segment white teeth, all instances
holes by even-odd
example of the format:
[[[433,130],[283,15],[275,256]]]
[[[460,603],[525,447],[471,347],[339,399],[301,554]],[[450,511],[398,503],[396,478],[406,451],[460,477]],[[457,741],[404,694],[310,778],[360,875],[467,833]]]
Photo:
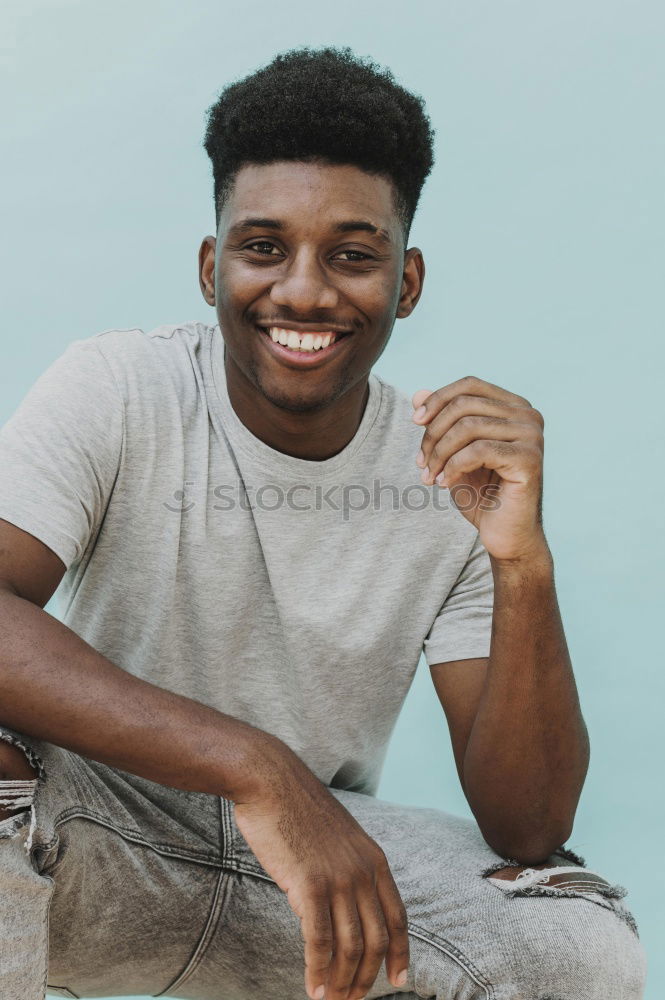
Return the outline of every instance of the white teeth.
[[[324,334],[316,334],[308,333],[301,336],[297,332],[276,327],[268,328],[268,332],[273,342],[277,342],[294,350],[313,351],[325,348],[335,342],[337,335],[332,332]]]

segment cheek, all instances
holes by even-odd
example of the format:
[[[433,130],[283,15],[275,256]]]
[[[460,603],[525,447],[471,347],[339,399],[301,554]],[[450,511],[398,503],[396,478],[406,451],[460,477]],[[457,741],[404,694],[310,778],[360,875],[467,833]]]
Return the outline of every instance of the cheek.
[[[394,314],[394,309],[399,298],[399,287],[396,288],[393,276],[384,271],[370,272],[364,276],[357,276],[352,280],[341,280],[337,283],[338,287],[350,303],[355,303],[367,314],[378,319],[390,313]]]
[[[270,287],[270,281],[267,275],[239,261],[232,262],[224,261],[220,264],[217,275],[218,289],[223,298],[233,301],[250,301],[264,290]]]

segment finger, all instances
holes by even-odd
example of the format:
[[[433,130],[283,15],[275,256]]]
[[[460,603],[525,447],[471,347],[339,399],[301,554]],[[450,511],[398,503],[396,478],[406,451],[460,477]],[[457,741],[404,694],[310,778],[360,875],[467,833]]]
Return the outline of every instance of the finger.
[[[387,861],[385,860],[379,872],[377,880],[377,894],[383,910],[389,941],[385,959],[386,972],[391,983],[398,988],[403,986],[405,980],[399,980],[400,974],[408,972],[409,962],[409,948],[407,912]]]
[[[422,469],[429,465],[431,470],[430,456],[437,442],[459,422],[463,425],[476,416],[508,421],[516,421],[520,424],[527,424],[529,429],[525,433],[533,435],[534,440],[543,437],[544,420],[541,413],[536,409],[485,397],[462,394],[456,396],[442,408],[440,412],[431,418],[426,426],[421,443],[421,450],[416,459],[416,464]]]
[[[346,1000],[349,988],[354,979],[364,948],[362,926],[350,885],[337,891],[332,899],[331,908],[333,932],[333,952],[326,988],[325,1000]]]
[[[495,440],[518,444],[537,445],[541,433],[531,425],[500,417],[477,415],[468,415],[459,419],[440,437],[427,446],[423,444],[423,452],[427,447],[426,462],[422,477],[423,482],[431,485],[436,477],[443,471],[451,458],[475,440]]]
[[[320,987],[324,987],[328,977],[333,947],[333,929],[328,894],[321,894],[307,898],[303,905],[304,912],[301,921],[301,927],[304,940],[305,974],[305,987],[309,996],[315,1000],[317,991]]]
[[[359,1000],[367,995],[373,985],[384,960],[389,942],[389,937],[383,910],[377,895],[375,883],[371,882],[366,891],[359,893],[356,897],[356,904],[361,921],[364,943],[364,952],[349,992],[349,1000]]]
[[[419,408],[424,402],[432,392],[432,390],[422,389],[416,392],[412,397],[412,404],[415,409]]]
[[[497,471],[505,481],[525,485],[539,475],[542,459],[540,451],[535,447],[518,442],[512,442],[485,439],[474,441],[450,458],[444,467],[445,485],[449,486],[465,474],[481,468]]]
[[[416,423],[425,424],[458,394],[473,395],[503,401],[524,407],[531,407],[529,401],[518,395],[493,384],[473,376],[468,376],[432,392],[421,404],[412,417]]]
[[[347,1000],[348,991],[355,977],[359,963],[363,956],[364,946],[362,927],[355,900],[348,886],[334,894],[331,907],[333,926],[333,955],[325,993],[325,1000]]]

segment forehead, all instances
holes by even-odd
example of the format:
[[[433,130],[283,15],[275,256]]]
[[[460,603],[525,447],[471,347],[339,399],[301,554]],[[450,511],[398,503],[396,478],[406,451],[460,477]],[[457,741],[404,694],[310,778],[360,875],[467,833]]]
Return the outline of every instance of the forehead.
[[[348,220],[365,220],[393,238],[399,225],[395,212],[393,183],[383,176],[371,174],[353,165],[335,165],[294,161],[279,161],[269,164],[249,164],[240,168],[220,219],[220,229],[227,230],[249,217],[264,217],[278,220],[288,226],[327,228]]]

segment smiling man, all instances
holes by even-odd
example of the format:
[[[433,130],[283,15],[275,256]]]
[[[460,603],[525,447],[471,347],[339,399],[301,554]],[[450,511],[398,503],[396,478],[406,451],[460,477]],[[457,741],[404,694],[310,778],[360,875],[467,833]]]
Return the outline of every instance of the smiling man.
[[[541,520],[543,418],[525,397],[473,376],[447,383],[441,361],[431,358],[432,388],[408,397],[372,372],[399,319],[413,313],[426,273],[421,250],[407,246],[411,222],[432,163],[432,131],[421,100],[348,49],[295,50],[225,90],[210,111],[205,143],[213,165],[216,235],[204,238],[199,255],[200,288],[218,321],[103,332],[75,343],[43,374],[0,435],[0,996],[40,1000],[45,989],[70,998],[134,993],[208,1000],[382,997],[627,1000],[642,996],[645,956],[623,894],[566,848],[588,765],[588,742],[556,600],[552,559]],[[476,820],[377,800],[376,792],[387,745],[423,650],[449,727],[459,778]],[[62,623],[42,610],[62,580]]]

